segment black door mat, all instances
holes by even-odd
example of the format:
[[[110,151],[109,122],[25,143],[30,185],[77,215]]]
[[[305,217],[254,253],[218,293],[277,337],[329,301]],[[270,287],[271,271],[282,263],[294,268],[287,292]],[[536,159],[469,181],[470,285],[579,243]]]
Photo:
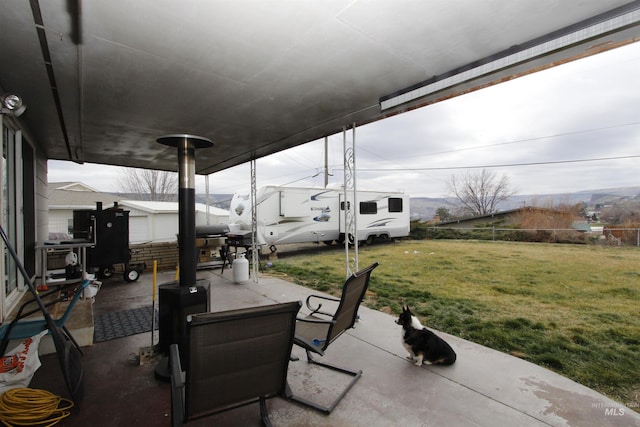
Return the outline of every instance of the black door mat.
[[[143,333],[151,331],[152,323],[152,305],[144,307],[99,315],[94,318],[94,343],[102,342],[124,337]],[[156,310],[156,330],[158,327],[158,319]]]

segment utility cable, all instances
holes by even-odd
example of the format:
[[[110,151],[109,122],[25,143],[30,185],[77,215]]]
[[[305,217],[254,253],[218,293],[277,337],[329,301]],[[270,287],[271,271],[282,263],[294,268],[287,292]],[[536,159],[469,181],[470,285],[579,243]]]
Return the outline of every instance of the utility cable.
[[[0,422],[8,427],[21,426],[43,426],[48,427],[53,426],[70,415],[70,410],[74,405],[72,401],[53,394],[45,390],[26,388],[14,388],[6,391],[0,397]]]
[[[640,122],[630,122],[632,123],[627,123],[601,127],[597,128],[586,129],[556,134],[546,135],[515,140],[484,145],[462,148],[416,155],[412,155],[413,158],[420,157],[454,153],[458,153],[463,151],[467,151],[501,146],[541,140],[575,135],[619,128],[630,126],[635,126],[640,125]]]
[[[523,163],[513,163],[505,164],[483,165],[461,166],[435,167],[409,168],[406,167],[400,168],[358,168],[358,171],[365,171],[370,172],[375,171],[379,172],[386,171],[424,171],[443,170],[466,169],[498,168],[513,167],[530,166],[547,165],[573,163],[589,162],[626,159],[638,158],[640,155],[630,155],[626,156],[604,157],[598,158],[565,160],[555,161],[546,161]]]

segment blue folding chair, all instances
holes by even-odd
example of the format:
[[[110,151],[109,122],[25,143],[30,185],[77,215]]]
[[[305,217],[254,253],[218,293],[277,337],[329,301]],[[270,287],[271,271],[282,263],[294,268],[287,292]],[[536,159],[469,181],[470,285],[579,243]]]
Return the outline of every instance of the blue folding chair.
[[[81,359],[82,353],[77,343],[73,341],[69,332],[58,326],[48,311],[29,275],[1,225],[0,226],[0,236],[24,279],[29,290],[44,319],[42,323],[46,328],[52,339],[58,356],[62,373],[70,395],[76,405],[82,400],[84,393],[84,371]],[[12,336],[12,331],[25,315],[21,313],[16,318],[4,331],[0,355],[3,355]],[[88,285],[88,281],[81,283],[82,290]],[[80,296],[80,292],[74,296],[75,303]],[[43,329],[33,329],[41,332]],[[66,312],[65,322],[68,316]],[[22,306],[20,311],[25,310]]]
[[[0,326],[0,356],[5,355],[9,341],[25,339],[36,335],[45,330],[49,329],[45,319],[25,320],[21,320],[41,310],[38,308],[25,312],[24,311],[27,307],[37,301],[32,299],[22,305],[13,321]],[[84,290],[91,282],[88,280],[83,280],[76,288],[66,291],[62,291],[60,297],[46,304],[47,307],[71,298],[67,308],[61,317],[52,319],[58,328],[62,329],[66,335],[81,352],[80,347],[68,330],[65,325],[74,307],[80,298]],[[45,298],[53,293],[59,292],[58,290],[54,290],[40,295],[41,299]]]

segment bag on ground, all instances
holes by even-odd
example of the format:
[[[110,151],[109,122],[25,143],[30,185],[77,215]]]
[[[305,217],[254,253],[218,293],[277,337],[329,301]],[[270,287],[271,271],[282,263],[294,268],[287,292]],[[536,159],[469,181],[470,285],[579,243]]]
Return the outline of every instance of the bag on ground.
[[[18,387],[28,387],[36,371],[41,365],[38,353],[38,349],[41,338],[49,331],[45,330],[35,336],[28,338],[0,358],[0,394],[5,392],[6,390]]]

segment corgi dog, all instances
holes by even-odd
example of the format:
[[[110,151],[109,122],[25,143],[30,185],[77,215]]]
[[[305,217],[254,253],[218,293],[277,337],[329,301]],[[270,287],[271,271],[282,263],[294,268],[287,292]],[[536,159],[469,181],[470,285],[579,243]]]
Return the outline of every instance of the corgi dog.
[[[433,364],[452,365],[456,360],[456,354],[452,348],[446,342],[431,331],[423,327],[418,318],[412,314],[412,313],[407,305],[396,321],[397,324],[402,326],[402,342],[409,354],[407,358],[415,363],[416,366],[422,366],[423,361]]]

